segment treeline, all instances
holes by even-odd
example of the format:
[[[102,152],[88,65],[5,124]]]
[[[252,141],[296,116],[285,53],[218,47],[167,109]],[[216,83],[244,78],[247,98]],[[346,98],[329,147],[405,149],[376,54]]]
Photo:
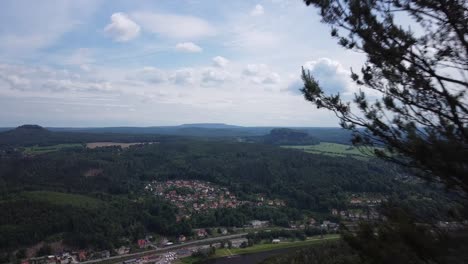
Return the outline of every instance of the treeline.
[[[176,140],[182,140],[183,138],[165,135],[135,134],[98,133],[74,132],[53,132],[36,125],[25,125],[11,130],[0,132],[0,148],[34,146],[34,145],[43,146],[59,144],[74,143],[98,142],[102,141],[109,142],[156,142]]]
[[[284,208],[265,207],[260,207],[245,205],[238,208],[223,208],[209,211],[205,213],[199,213],[192,216],[191,222],[194,227],[211,227],[215,226],[238,227],[242,227],[250,223],[248,222],[253,219],[267,221],[270,223],[278,226],[289,227],[289,222],[295,220],[302,220],[304,215],[301,211],[295,208],[284,207]]]
[[[271,129],[270,133],[263,136],[246,137],[247,142],[252,142],[268,144],[279,145],[315,145],[320,143],[320,140],[314,137],[310,136],[307,132],[299,130],[284,128]]]
[[[59,236],[67,245],[78,248],[112,249],[144,237],[149,232],[157,233],[163,235],[177,235],[182,234],[191,235],[191,227],[187,222],[176,223],[175,214],[175,208],[165,202],[148,197],[135,202],[125,198],[107,197],[96,205],[84,206],[78,206],[65,203],[61,204],[44,200],[29,199],[20,194],[18,194],[0,202],[0,210],[2,216],[0,220],[0,249],[13,249],[34,244],[52,236]],[[45,191],[43,195],[48,195]]]

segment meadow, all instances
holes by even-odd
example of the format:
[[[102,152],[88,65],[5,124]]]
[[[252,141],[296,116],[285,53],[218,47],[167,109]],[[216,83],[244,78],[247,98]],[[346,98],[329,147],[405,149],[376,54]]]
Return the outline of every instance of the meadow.
[[[330,156],[339,157],[344,157],[349,156],[360,159],[367,159],[375,156],[367,149],[362,150],[356,147],[349,145],[335,143],[321,142],[320,144],[314,145],[287,146],[281,146],[285,148],[296,149],[301,150],[308,153],[318,154],[322,154]]]
[[[81,144],[56,144],[58,145],[42,146],[33,146],[24,148],[24,153],[30,155],[44,154],[46,153],[53,152],[68,148],[80,148],[84,146]]]
[[[22,192],[21,196],[26,198],[30,200],[40,201],[55,205],[68,206],[76,207],[81,208],[97,208],[105,204],[101,200],[97,199],[87,196],[82,195],[65,193],[48,191],[31,191],[27,192]]]

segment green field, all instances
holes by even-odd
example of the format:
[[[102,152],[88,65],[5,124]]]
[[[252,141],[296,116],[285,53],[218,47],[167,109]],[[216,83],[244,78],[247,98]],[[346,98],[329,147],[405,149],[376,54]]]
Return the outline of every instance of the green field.
[[[77,207],[86,208],[97,208],[103,205],[102,201],[94,198],[82,195],[73,194],[56,192],[44,191],[32,191],[30,192],[22,192],[20,196],[36,201],[41,201],[56,205],[61,205]]]
[[[233,255],[250,254],[279,249],[300,247],[309,246],[318,244],[323,243],[327,241],[335,241],[340,239],[340,235],[333,234],[331,235],[326,235],[322,238],[318,237],[313,237],[303,241],[285,242],[281,242],[277,244],[267,243],[269,244],[258,244],[247,248],[217,249],[215,255],[211,258],[216,258],[225,257]],[[196,262],[199,258],[191,257],[181,258],[178,263],[189,264]]]
[[[51,152],[58,151],[62,149],[69,148],[83,147],[83,145],[81,144],[57,144],[59,145],[43,146],[37,146],[27,147],[24,149],[24,153],[27,154],[31,155],[42,154]]]
[[[340,157],[351,156],[360,159],[368,159],[374,155],[367,150],[363,152],[359,149],[355,147],[350,145],[340,144],[335,143],[321,142],[320,144],[316,145],[289,146],[281,146],[287,148],[296,149],[304,151],[308,153],[318,154],[322,154],[331,156]]]

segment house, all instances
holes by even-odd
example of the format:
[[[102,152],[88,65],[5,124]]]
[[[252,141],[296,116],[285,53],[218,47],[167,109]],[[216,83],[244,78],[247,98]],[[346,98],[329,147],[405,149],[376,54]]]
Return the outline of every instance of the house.
[[[208,235],[205,229],[200,229],[196,230],[196,233],[199,238],[203,238],[207,236]]]
[[[321,228],[325,229],[334,230],[338,229],[339,225],[336,223],[326,220],[322,222]]]
[[[233,248],[238,248],[242,245],[240,244],[247,243],[248,241],[248,239],[244,238],[238,238],[240,239],[236,239],[230,240],[231,244]]]
[[[339,214],[339,213],[337,209],[332,209],[331,211],[332,215],[334,215],[335,216]]]
[[[254,228],[259,228],[268,226],[268,223],[270,222],[266,221],[252,220],[251,222],[250,220],[250,225]]]
[[[80,262],[85,261],[87,257],[86,256],[86,252],[82,250],[83,251],[79,251],[78,254],[78,259]]]
[[[147,244],[147,240],[145,239],[139,239],[137,242],[137,243],[140,249],[141,248],[145,248]]]
[[[316,220],[313,218],[309,218],[308,221],[309,225],[315,225],[316,224]]]
[[[186,241],[186,237],[184,235],[180,235],[178,238],[178,241],[181,242],[185,242]]]
[[[117,254],[120,255],[128,254],[130,252],[130,248],[128,247],[122,246],[116,250]]]
[[[162,237],[159,242],[160,247],[161,246],[165,246],[164,245],[169,242],[167,238],[163,237]]]
[[[273,244],[277,244],[280,243],[281,240],[279,239],[273,239],[272,242]]]
[[[110,256],[110,251],[108,250],[103,250],[105,251],[96,252],[94,255],[95,257],[100,258],[109,258]]]
[[[220,232],[222,235],[227,235],[228,233],[227,229],[226,228],[222,228],[221,227]]]

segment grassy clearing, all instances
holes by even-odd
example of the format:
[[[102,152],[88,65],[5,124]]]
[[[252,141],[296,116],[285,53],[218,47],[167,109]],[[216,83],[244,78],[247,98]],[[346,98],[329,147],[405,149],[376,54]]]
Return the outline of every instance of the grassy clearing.
[[[43,146],[37,146],[27,147],[24,149],[24,153],[26,154],[33,155],[41,154],[58,151],[67,148],[72,148],[83,147],[83,145],[81,144],[57,144],[59,145]]]
[[[318,244],[323,243],[327,241],[335,241],[340,239],[340,235],[334,234],[330,235],[326,235],[322,238],[318,237],[320,236],[310,238],[304,241],[285,242],[281,242],[277,244],[271,244],[273,243],[265,244],[258,244],[251,247],[243,248],[221,249],[217,249],[215,255],[211,258],[218,258],[236,255],[246,254],[250,254],[268,251],[280,249],[302,247],[309,246]],[[191,264],[195,263],[201,259],[194,257],[186,257],[177,261],[176,263],[183,264]]]
[[[94,198],[82,195],[63,193],[58,192],[42,191],[32,191],[30,192],[23,192],[22,196],[28,199],[45,202],[57,205],[61,205],[77,207],[86,208],[97,208],[103,205],[102,201]]]
[[[150,144],[156,144],[159,142],[140,142],[128,143],[110,142],[94,142],[90,143],[86,143],[86,147],[92,149],[98,148],[101,147],[111,147],[118,146],[122,148],[123,149],[128,148],[135,145]]]
[[[285,242],[281,242],[277,244],[267,243],[269,244],[258,244],[251,247],[244,248],[222,249],[218,249],[216,252],[215,257],[223,257],[232,255],[247,254],[256,253],[260,252],[287,248],[300,247],[323,243],[323,242],[327,241],[331,241],[339,239],[341,237],[338,235],[327,235],[323,237],[325,238],[314,237],[304,241]]]
[[[316,145],[289,146],[283,146],[281,147],[301,150],[308,153],[321,154],[338,157],[342,157],[351,156],[360,159],[368,159],[373,156],[371,153],[367,154],[362,152],[357,148],[353,146],[349,145],[333,143],[321,142],[320,144]]]

